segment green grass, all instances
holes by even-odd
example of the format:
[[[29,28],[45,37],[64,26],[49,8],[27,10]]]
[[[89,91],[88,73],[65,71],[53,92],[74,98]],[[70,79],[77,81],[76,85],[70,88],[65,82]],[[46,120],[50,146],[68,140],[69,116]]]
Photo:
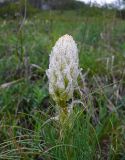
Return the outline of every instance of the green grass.
[[[107,11],[103,9],[96,15],[94,9],[90,15],[88,11],[65,11],[62,13],[59,11],[48,11],[40,12],[31,17],[27,18],[21,29],[22,17],[16,19],[9,18],[11,19],[0,18],[0,86],[9,82],[15,82],[7,87],[0,87],[0,159],[33,160],[37,160],[41,159],[48,160],[102,160],[106,159],[113,160],[125,160],[125,122],[124,118],[125,114],[125,74],[124,70],[125,66],[125,49],[124,34],[125,22],[120,19],[116,19],[114,11]],[[58,121],[51,120],[55,113],[55,105],[48,93],[48,86],[46,74],[45,72],[48,67],[49,59],[49,54],[57,39],[64,34],[71,34],[74,38],[78,45],[80,62],[80,67],[83,68],[83,74],[88,72],[85,78],[85,80],[87,91],[84,91],[85,85],[82,80],[79,79],[79,85],[82,92],[82,96],[77,90],[74,95],[75,100],[79,99],[85,105],[77,104],[74,105],[74,111],[70,118],[66,120],[69,125],[65,125],[61,128]],[[62,130],[63,135],[59,134]]]

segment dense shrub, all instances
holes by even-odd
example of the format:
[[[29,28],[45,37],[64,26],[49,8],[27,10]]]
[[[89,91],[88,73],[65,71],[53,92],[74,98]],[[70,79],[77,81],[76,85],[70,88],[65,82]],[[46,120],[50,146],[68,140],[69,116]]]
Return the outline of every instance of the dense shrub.
[[[25,3],[24,5],[23,1],[19,1],[21,2],[16,2],[10,3],[12,2],[7,2],[3,3],[0,7],[0,17],[4,18],[8,17],[6,18],[12,17],[10,18],[14,18],[18,16],[23,16],[25,11]],[[37,9],[33,7],[28,3],[27,2],[26,9],[26,15],[29,16],[30,16],[36,13],[37,11],[38,13],[38,9]]]
[[[118,10],[116,13],[116,17],[118,18],[125,19],[125,9],[121,10]]]

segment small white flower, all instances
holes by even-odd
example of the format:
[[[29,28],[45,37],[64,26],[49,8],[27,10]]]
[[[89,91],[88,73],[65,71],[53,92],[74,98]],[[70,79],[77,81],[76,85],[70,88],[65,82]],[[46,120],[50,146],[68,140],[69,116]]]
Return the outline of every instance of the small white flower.
[[[77,45],[76,44],[72,37],[73,36],[65,35],[64,35],[58,40],[53,48],[51,53],[50,55],[50,59],[49,68],[46,72],[47,75],[49,80],[49,92],[53,99],[58,105],[62,102],[65,102],[72,98],[73,96],[74,89],[77,83],[77,79],[79,75],[80,72],[79,67],[79,62]]]

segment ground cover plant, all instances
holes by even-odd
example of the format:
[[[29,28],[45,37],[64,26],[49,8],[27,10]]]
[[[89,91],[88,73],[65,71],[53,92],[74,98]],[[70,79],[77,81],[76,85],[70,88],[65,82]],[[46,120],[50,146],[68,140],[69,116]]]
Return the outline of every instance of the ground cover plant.
[[[19,159],[30,160],[90,160],[94,159],[109,160],[125,160],[125,122],[124,118],[125,114],[125,34],[125,24],[124,20],[117,18],[114,11],[105,9],[99,10],[99,14],[95,14],[95,8],[89,13],[82,10],[52,11],[41,11],[29,17],[20,16],[18,17],[0,18],[0,159],[7,160]],[[51,98],[48,91],[48,80],[46,73],[49,63],[49,55],[57,39],[65,34],[72,35],[77,44],[79,52],[80,68],[83,68],[81,78],[78,78],[79,89],[74,92],[73,114],[67,119],[67,123],[60,127],[60,123],[51,118],[55,116],[55,103]],[[63,133],[63,136],[60,136],[60,129]],[[71,104],[70,99],[66,104]]]

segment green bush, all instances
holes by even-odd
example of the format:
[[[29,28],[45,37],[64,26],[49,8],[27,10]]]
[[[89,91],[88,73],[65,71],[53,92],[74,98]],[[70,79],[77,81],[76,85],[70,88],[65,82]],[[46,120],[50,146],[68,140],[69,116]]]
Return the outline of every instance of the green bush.
[[[9,17],[15,18],[19,16],[24,16],[25,9],[25,5],[23,1],[19,2],[7,3],[3,3],[5,4],[1,6],[0,11],[0,17],[5,18],[11,18]],[[28,3],[26,5],[26,14],[27,16],[31,16],[39,11],[37,10],[39,9],[34,8]]]

